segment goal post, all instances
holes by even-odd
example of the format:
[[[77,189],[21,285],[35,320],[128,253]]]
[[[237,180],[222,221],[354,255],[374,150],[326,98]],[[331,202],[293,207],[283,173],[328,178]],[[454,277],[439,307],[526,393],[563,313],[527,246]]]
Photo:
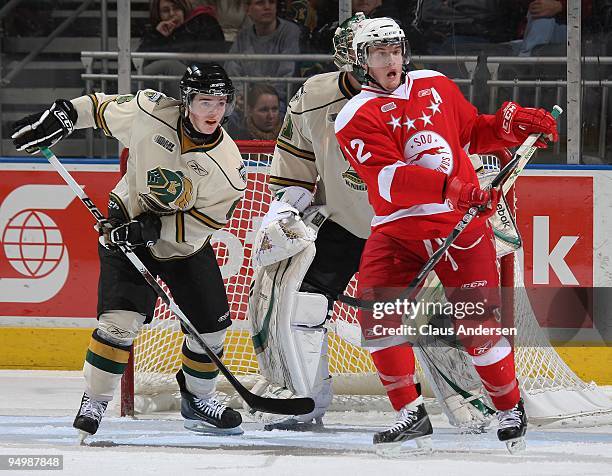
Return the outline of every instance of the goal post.
[[[512,312],[518,332],[516,340],[516,368],[522,391],[531,407],[530,418],[545,422],[584,415],[596,415],[611,411],[612,403],[594,384],[587,384],[577,377],[554,350],[539,327],[524,287],[519,259],[516,254],[501,258],[501,286],[515,290],[504,298],[504,307]],[[271,199],[267,181],[275,141],[237,141],[247,169],[247,188],[244,199],[237,208],[227,227],[214,233],[212,242],[224,278],[233,324],[228,330],[224,354],[224,363],[246,386],[258,377],[258,366],[248,328],[248,295],[252,277],[251,254],[255,233]],[[152,322],[144,326],[133,347],[133,365],[129,365],[122,381],[121,414],[125,415],[177,408],[178,388],[174,376],[179,369],[182,338],[179,323],[162,302],[158,301]],[[334,377],[335,402],[342,403],[337,408],[354,410],[381,408],[390,408],[370,357],[369,351],[360,347],[360,329],[356,321],[356,310],[336,301],[332,316],[328,323],[330,371]],[[226,401],[233,400],[231,389],[220,378],[218,389],[228,394]],[[354,293],[356,282],[355,276],[345,292],[350,295]],[[514,205],[514,190],[510,191],[508,203]],[[419,379],[427,387],[422,374]]]

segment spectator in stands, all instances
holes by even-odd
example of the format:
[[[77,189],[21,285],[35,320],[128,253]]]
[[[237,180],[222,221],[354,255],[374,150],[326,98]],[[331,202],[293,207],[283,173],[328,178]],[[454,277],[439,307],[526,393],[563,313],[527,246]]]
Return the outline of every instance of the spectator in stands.
[[[526,26],[524,30],[522,40],[513,43],[517,49],[518,56],[531,56],[534,48],[538,46],[552,44],[562,44],[566,42],[567,36],[566,13],[567,0],[523,0],[522,3],[527,9]],[[592,0],[582,0],[582,5],[581,14],[583,22],[591,17],[592,4]]]
[[[247,15],[250,21],[240,30],[234,43],[230,49],[230,53],[254,54],[299,54],[300,27],[277,16],[277,7],[276,0],[245,0],[247,7]],[[226,71],[231,77],[244,76],[259,77],[263,76],[276,77],[292,77],[295,69],[295,61],[228,61],[225,66]],[[284,110],[287,98],[287,83],[275,83],[274,86],[279,92],[282,110]],[[239,85],[237,91],[241,90]]]
[[[276,140],[280,130],[282,123],[280,111],[280,102],[279,95],[275,88],[266,84],[261,83],[254,85],[248,89],[246,114],[230,120],[228,128],[232,138],[242,140]]]
[[[189,0],[152,0],[150,6],[150,27],[143,37],[139,51],[195,53],[206,52],[225,52],[224,34],[215,17],[215,9],[209,6],[200,6],[193,8]],[[144,73],[149,75],[182,76],[186,68],[185,64],[177,60],[157,60],[145,66]],[[164,84],[163,92],[175,98],[179,98],[178,82],[174,80]],[[147,85],[157,90],[157,85]]]
[[[238,32],[243,25],[246,18],[246,5],[244,0],[195,0],[200,4],[214,7],[216,11],[216,17],[224,33],[225,41],[231,44],[235,41]]]
[[[199,52],[199,51],[218,52],[224,52],[224,34],[215,16],[215,9],[209,6],[199,6],[193,9],[189,0],[151,0],[150,12],[151,29],[143,37],[139,50],[148,51]]]
[[[414,13],[415,17],[415,24],[427,38],[430,52],[437,54],[458,54],[468,53],[475,54],[488,46],[510,41],[515,39],[518,25],[526,13],[518,7],[521,2],[511,2],[504,0],[464,0],[460,2],[451,2],[444,0],[430,0],[426,2],[418,2]]]

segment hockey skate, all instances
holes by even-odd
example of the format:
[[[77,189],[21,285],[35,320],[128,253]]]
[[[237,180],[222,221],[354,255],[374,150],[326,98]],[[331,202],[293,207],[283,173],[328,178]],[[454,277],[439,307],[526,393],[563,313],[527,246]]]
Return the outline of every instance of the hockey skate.
[[[73,427],[79,431],[79,436],[81,445],[87,437],[96,433],[108,404],[108,402],[95,400],[91,399],[87,393],[84,393],[81,402],[79,410],[73,423]]]
[[[244,432],[241,426],[242,420],[240,413],[228,407],[214,398],[202,399],[197,397],[189,392],[181,391],[181,414],[185,420],[184,427],[189,430],[200,433],[209,434],[214,434],[237,435]]]
[[[401,444],[405,441],[414,440],[418,447],[409,453],[424,454],[432,451],[431,438],[433,431],[431,423],[423,403],[417,406],[411,405],[407,405],[399,411],[396,422],[392,427],[384,431],[376,433],[372,439],[376,449],[376,453],[380,456],[389,457],[396,457],[400,455],[401,449]]]
[[[527,417],[524,408],[523,399],[520,399],[518,403],[511,409],[498,412],[499,427],[497,434],[499,440],[505,442],[508,450],[512,455],[525,449],[526,445],[524,435],[525,437],[527,426]]]

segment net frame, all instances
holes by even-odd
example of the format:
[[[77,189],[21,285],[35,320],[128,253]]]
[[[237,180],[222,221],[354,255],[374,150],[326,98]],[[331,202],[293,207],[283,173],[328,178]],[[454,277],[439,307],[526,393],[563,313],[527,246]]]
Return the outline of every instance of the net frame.
[[[525,289],[520,264],[520,252],[502,258],[500,264],[501,286],[514,289],[515,293],[503,293],[503,312],[511,312],[519,331],[515,343],[517,371],[522,391],[530,405],[530,418],[543,422],[588,415],[596,415],[610,412],[610,400],[592,383],[588,384],[579,379],[555,351],[538,325]],[[225,280],[233,325],[228,332],[223,361],[245,385],[254,384],[258,374],[258,365],[250,339],[247,320],[248,294],[251,276],[250,260],[253,239],[259,224],[258,218],[264,215],[271,197],[266,181],[275,141],[237,141],[247,167],[248,184],[245,198],[236,210],[227,228],[217,232],[212,240]],[[134,344],[133,355],[122,380],[121,414],[147,413],[157,410],[177,409],[178,389],[174,377],[180,366],[182,335],[178,321],[170,315],[164,304],[158,301],[153,321],[143,329]],[[359,328],[354,309],[336,301],[332,317],[328,322],[330,371],[334,377],[334,403],[331,409],[390,409],[368,351],[359,347]],[[222,378],[217,389],[231,402],[234,390]],[[514,210],[516,199],[513,188],[507,195],[509,206]],[[355,276],[348,285],[346,294],[354,295],[356,280]],[[417,365],[417,379],[422,382],[427,393],[427,384]],[[164,359],[154,358],[153,352]]]

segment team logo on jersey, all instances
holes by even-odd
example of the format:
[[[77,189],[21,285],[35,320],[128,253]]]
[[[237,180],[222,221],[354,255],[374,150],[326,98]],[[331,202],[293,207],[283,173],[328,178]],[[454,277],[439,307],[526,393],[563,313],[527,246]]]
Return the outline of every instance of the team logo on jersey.
[[[414,134],[408,139],[404,148],[404,155],[406,164],[411,165],[416,165],[445,173],[450,174],[453,168],[453,156],[451,147],[442,136],[437,133],[432,131],[424,130]]]
[[[247,179],[247,170],[244,164],[241,164],[237,169],[239,174],[244,182],[246,183]]]
[[[286,116],[285,122],[280,134],[280,136],[286,139],[291,140],[293,135],[293,127],[291,115],[289,112]]]
[[[172,141],[159,134],[156,134],[153,138],[153,142],[170,152],[173,152],[176,146]]]
[[[303,85],[302,85],[295,94],[290,101],[290,103],[292,103],[296,102],[302,97],[305,92],[305,89]]]
[[[419,90],[417,96],[419,97],[423,97],[429,95],[431,95],[431,90],[432,89],[429,88],[425,89]]]
[[[118,104],[129,102],[134,98],[134,96],[130,94],[126,94],[128,95],[120,95],[115,98],[115,102]]]
[[[361,191],[367,191],[367,186],[364,181],[360,178],[354,169],[349,165],[346,171],[341,174],[345,182],[348,187],[354,190]]]
[[[164,209],[168,209],[169,205],[173,204],[180,209],[186,209],[192,197],[193,186],[191,180],[184,176],[183,172],[179,171],[173,171],[159,167],[147,171],[147,184],[151,193],[145,194],[143,198],[152,200],[160,205]]]
[[[157,103],[163,96],[163,94],[159,92],[147,91],[143,94],[152,102]]]
[[[208,171],[203,168],[196,160],[191,160],[187,162],[187,166],[194,172],[198,175],[202,176],[206,176],[208,175]]]

